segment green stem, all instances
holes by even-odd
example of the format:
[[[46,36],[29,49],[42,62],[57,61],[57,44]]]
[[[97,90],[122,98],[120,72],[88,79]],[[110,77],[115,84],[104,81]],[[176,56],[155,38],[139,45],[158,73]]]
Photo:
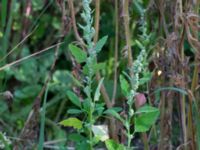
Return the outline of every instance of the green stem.
[[[90,150],[93,150],[93,145],[92,138],[93,140],[92,134],[92,130],[91,130],[93,123],[93,115],[92,117],[93,112],[92,108],[90,108],[89,115],[89,129],[88,127],[89,131],[89,146]]]
[[[128,108],[129,106],[128,112],[128,116],[127,120],[128,124],[126,125],[127,135],[128,142],[127,145],[128,150],[132,149],[131,148],[131,141],[133,137],[132,138],[131,129],[131,119],[133,116],[134,115],[132,111],[132,102],[130,103],[128,103]],[[131,101],[129,100],[133,98],[131,96],[128,101],[128,102]]]
[[[89,146],[90,150],[93,150],[93,144],[92,140],[93,140],[92,132],[93,118],[93,102],[91,96],[92,82],[92,75],[93,74],[89,73],[89,80],[88,84],[90,91],[89,95],[88,96],[90,103],[90,108],[88,116],[89,126],[88,131],[89,129]],[[89,66],[91,65],[89,64],[88,64]]]
[[[131,139],[132,139],[130,134],[130,130],[129,132],[128,139],[128,149],[131,149]]]

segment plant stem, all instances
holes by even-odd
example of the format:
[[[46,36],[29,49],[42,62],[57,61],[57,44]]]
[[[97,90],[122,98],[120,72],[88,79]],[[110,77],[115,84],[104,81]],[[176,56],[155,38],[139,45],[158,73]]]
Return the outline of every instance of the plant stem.
[[[159,150],[164,148],[165,144],[164,137],[165,137],[165,133],[164,129],[165,129],[164,125],[165,115],[165,92],[162,92],[162,95],[160,101],[160,121],[161,119],[160,124],[160,141],[158,149],[159,149]]]
[[[93,113],[92,108],[90,108],[89,115],[89,144],[90,150],[93,150],[93,145],[92,138],[93,140],[92,132],[92,128],[91,130],[93,123]]]
[[[118,44],[119,40],[118,36],[119,32],[119,27],[118,12],[118,0],[115,0],[115,51],[114,62],[115,60],[114,69],[114,82],[113,89],[112,102],[113,106],[115,104],[115,100],[117,87],[117,72],[118,68],[117,70],[118,64],[117,65],[118,61]]]
[[[184,144],[188,143],[187,142],[187,133],[186,118],[186,113],[185,108],[186,106],[185,101],[186,99],[184,94],[180,100],[181,100],[180,104],[181,102],[181,118],[183,130],[183,134],[184,138],[183,137],[184,141]],[[183,63],[184,60],[184,49],[183,45],[180,45],[181,49],[181,57]],[[182,71],[182,75],[184,79],[185,78],[185,74],[183,69]],[[185,146],[184,149],[186,148]],[[181,4],[182,6],[182,3]]]
[[[131,123],[131,117],[129,113],[128,117],[128,121],[127,119],[128,122],[127,131],[128,145],[127,144],[128,147],[126,148],[131,149],[131,143],[132,137],[130,129],[131,131],[131,125],[130,127]],[[130,113],[131,107],[131,106],[129,106],[129,111]]]
[[[84,44],[83,40],[80,36],[78,32],[78,30],[76,24],[76,20],[74,8],[73,0],[68,0],[68,4],[70,9],[72,22],[74,33],[77,40],[78,41],[82,44]]]
[[[123,7],[124,24],[125,32],[126,44],[128,51],[128,66],[130,70],[130,77],[133,78],[133,72],[132,68],[133,62],[131,46],[130,30],[129,27],[129,0],[124,0]],[[128,105],[129,107],[128,112],[128,116],[127,120],[128,124],[126,126],[128,142],[127,148],[130,149],[131,147],[131,143],[132,137],[130,131],[131,117],[130,112],[132,108],[132,106],[129,102]],[[128,98],[128,102],[133,100],[129,100]]]
[[[92,92],[91,94],[92,90],[91,91],[92,87],[92,78],[93,76],[91,72],[93,71],[91,70],[89,74],[88,86],[90,90],[90,92],[88,96],[90,103],[90,108],[88,116],[89,126],[88,130],[89,128],[89,144],[90,150],[93,150],[93,141],[92,143],[93,138],[92,133],[93,119],[93,113],[94,109],[93,108],[95,104],[93,103],[92,96]],[[88,64],[89,66],[92,64]],[[90,68],[89,71],[91,68],[90,66]],[[91,55],[90,57],[92,57]]]
[[[47,84],[47,87],[45,91],[45,93],[42,109],[41,119],[40,126],[40,132],[39,141],[38,150],[42,150],[43,149],[44,141],[45,126],[45,120],[46,116],[45,118],[46,110],[46,104],[48,92],[49,87]]]
[[[94,43],[96,43],[98,39],[99,33],[99,28],[100,14],[100,0],[96,0],[95,3],[95,30]]]
[[[94,44],[97,42],[99,33],[99,28],[100,12],[100,0],[96,0],[95,3],[95,8],[96,6],[95,13],[95,29]],[[114,118],[112,116],[109,120],[109,124],[110,134],[113,139],[117,141],[119,141],[116,130],[116,123]],[[114,104],[112,102],[109,97],[105,87],[104,84],[102,84],[100,90],[103,97],[104,101],[106,104],[107,108],[112,108]],[[97,81],[99,82],[101,80],[101,76],[99,72],[97,70],[96,77]]]
[[[124,22],[125,32],[126,43],[128,50],[128,66],[129,68],[132,68],[133,62],[132,54],[131,45],[130,29],[129,28],[129,0],[124,0],[123,9]],[[130,76],[133,77],[133,74],[132,69],[129,70],[131,70],[130,72]]]

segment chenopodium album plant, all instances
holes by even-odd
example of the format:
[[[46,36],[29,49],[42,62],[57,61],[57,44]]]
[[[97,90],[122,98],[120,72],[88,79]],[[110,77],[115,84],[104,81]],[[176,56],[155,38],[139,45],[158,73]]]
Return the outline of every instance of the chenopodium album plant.
[[[0,132],[0,149],[8,149],[9,150],[10,148],[11,143],[10,138],[9,140],[5,133]]]
[[[60,125],[71,127],[77,129],[78,133],[84,133],[85,137],[80,134],[73,134],[69,137],[76,142],[76,149],[86,149],[90,150],[93,149],[94,145],[98,143],[100,140],[104,140],[108,138],[101,136],[106,129],[106,127],[102,129],[94,125],[97,119],[103,114],[104,108],[104,103],[99,103],[100,93],[100,88],[103,81],[103,77],[100,81],[95,91],[93,91],[93,84],[95,80],[95,75],[97,71],[101,65],[97,63],[96,57],[103,47],[107,40],[107,35],[101,39],[94,46],[93,39],[92,41],[95,31],[92,26],[93,20],[92,15],[92,11],[90,7],[91,0],[82,0],[84,9],[81,15],[85,23],[85,26],[79,25],[83,30],[84,35],[83,37],[86,43],[87,52],[72,44],[69,45],[70,52],[78,63],[86,63],[83,67],[83,74],[84,78],[82,79],[83,83],[82,88],[86,98],[81,101],[80,99],[74,92],[70,91],[66,92],[69,99],[76,107],[75,109],[69,109],[68,114],[78,115],[83,114],[84,118],[83,122],[76,117],[72,117],[67,119],[60,122]]]
[[[129,68],[129,72],[133,74],[132,76],[125,72],[124,72],[120,76],[120,84],[122,91],[123,95],[125,96],[127,100],[127,104],[128,108],[126,117],[123,117],[119,115],[116,111],[112,110],[111,109],[106,111],[105,113],[114,116],[120,121],[122,122],[126,130],[127,142],[126,150],[132,150],[131,142],[134,137],[134,134],[138,132],[144,132],[148,131],[153,124],[154,124],[157,119],[159,115],[159,109],[158,109],[147,104],[143,105],[145,103],[143,102],[137,102],[138,100],[141,101],[146,101],[144,95],[142,96],[137,96],[139,95],[138,90],[139,86],[147,82],[151,77],[150,73],[147,68],[146,66],[147,62],[146,58],[147,56],[146,47],[148,47],[149,41],[151,35],[147,35],[147,30],[143,15],[142,15],[141,19],[142,21],[142,25],[140,29],[142,31],[142,35],[140,36],[140,40],[136,40],[135,43],[141,50],[140,53],[137,58],[133,63],[131,68]],[[139,108],[137,108],[137,103],[140,103],[144,106],[139,106]],[[133,109],[133,105],[135,102],[135,108],[137,109]],[[134,125],[134,130],[130,127]],[[136,99],[136,97],[140,97],[140,99]]]
[[[103,47],[107,40],[107,35],[101,39],[94,46],[93,39],[92,41],[95,31],[91,24],[93,23],[92,12],[90,6],[91,0],[83,0],[83,6],[84,10],[81,15],[86,24],[85,26],[81,25],[80,26],[83,30],[84,36],[83,36],[86,42],[86,46],[87,52],[74,45],[70,44],[69,47],[70,51],[78,63],[86,63],[83,67],[83,72],[84,76],[82,89],[85,95],[85,99],[81,102],[80,98],[72,91],[67,92],[69,99],[76,107],[75,109],[69,109],[68,112],[69,114],[78,115],[82,114],[85,116],[85,120],[80,120],[76,117],[71,117],[67,119],[60,122],[61,125],[76,128],[79,134],[71,134],[70,138],[76,142],[76,149],[86,149],[91,150],[100,140],[105,142],[107,149],[111,150],[116,148],[120,150],[131,149],[131,142],[136,132],[146,132],[151,126],[157,118],[159,113],[158,109],[150,106],[146,105],[140,108],[134,112],[133,105],[137,92],[140,82],[139,74],[144,70],[144,63],[146,59],[146,55],[145,44],[138,41],[135,43],[141,48],[141,52],[137,59],[133,64],[133,68],[130,68],[133,73],[133,78],[126,73],[120,76],[120,82],[123,93],[127,97],[128,113],[127,117],[121,117],[118,113],[114,107],[105,111],[104,104],[99,102],[100,94],[100,89],[103,79],[101,79],[95,91],[93,91],[92,85],[94,81],[96,72],[99,68],[101,68],[99,64],[97,64],[96,57]],[[98,118],[104,114],[112,115],[122,122],[126,130],[127,139],[128,139],[127,147],[117,143],[113,140],[109,140],[106,134],[106,127],[102,126],[95,126],[95,123]],[[144,26],[143,29],[143,38],[146,38],[146,31]],[[131,127],[134,123],[134,131],[131,130]],[[83,133],[87,136],[82,136],[81,133]],[[125,79],[128,78],[129,82]]]

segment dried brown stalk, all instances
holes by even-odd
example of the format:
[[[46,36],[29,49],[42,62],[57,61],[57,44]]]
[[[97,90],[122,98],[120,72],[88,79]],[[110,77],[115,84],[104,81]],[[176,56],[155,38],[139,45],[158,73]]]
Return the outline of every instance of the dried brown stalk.
[[[98,39],[99,32],[99,28],[100,14],[100,0],[96,0],[95,3],[96,8],[95,11],[95,33],[96,31],[94,38],[94,42],[96,43]],[[111,138],[116,139],[114,140],[118,141],[118,136],[117,136],[115,119],[112,116],[109,121],[109,126]],[[113,104],[109,97],[105,87],[103,83],[100,89],[101,93],[106,104],[107,108],[109,108],[113,107]],[[96,76],[98,83],[101,79],[101,76],[99,72],[97,72]]]
[[[76,38],[79,43],[80,41],[80,44],[85,45],[83,39],[81,38],[77,28],[76,21],[75,13],[73,0],[68,0],[68,4],[70,9],[72,22],[74,33]]]

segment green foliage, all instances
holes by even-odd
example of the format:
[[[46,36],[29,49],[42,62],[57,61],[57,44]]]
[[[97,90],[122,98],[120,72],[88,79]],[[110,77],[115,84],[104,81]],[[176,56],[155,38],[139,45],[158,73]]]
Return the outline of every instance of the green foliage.
[[[133,108],[134,101],[136,101],[135,95],[136,96],[140,85],[145,83],[149,81],[151,76],[150,71],[145,74],[143,72],[143,77],[141,77],[142,70],[143,71],[147,71],[146,66],[146,56],[147,58],[146,47],[148,43],[149,42],[143,41],[141,42],[137,40],[135,40],[135,42],[139,49],[142,49],[134,62],[133,61],[132,68],[129,68],[129,75],[125,72],[123,72],[125,76],[129,79],[130,83],[127,81],[123,75],[120,75],[120,84],[122,91],[122,92],[127,99],[128,110],[127,117],[123,119],[119,114],[112,110],[111,112],[110,110],[106,113],[109,113],[122,122],[126,130],[126,134],[128,141],[127,145],[127,149],[131,149],[132,148],[131,144],[131,140],[133,139],[135,133],[138,132],[144,132],[148,131],[153,124],[154,124],[157,119],[159,114],[159,110],[156,108],[150,106],[146,106],[142,107],[138,110],[135,112]],[[144,39],[147,35],[146,31],[146,27],[144,24],[141,29],[142,31],[141,39]],[[131,131],[131,126],[134,125],[134,132]]]
[[[10,150],[11,149],[10,144],[11,146],[11,141],[8,139],[5,133],[0,132],[0,149]]]
[[[116,118],[122,122],[123,124],[125,122],[123,118],[113,109],[111,108],[112,109],[108,109],[103,113],[106,114],[110,115]]]
[[[157,119],[159,115],[159,110],[157,108],[149,106],[144,106],[142,107],[134,113],[137,114],[134,119],[135,128],[135,132],[144,132],[148,131],[153,124],[154,124]]]
[[[43,104],[41,116],[40,131],[39,141],[38,148],[40,150],[44,149],[43,148],[44,141],[45,137],[44,138],[45,134],[44,136],[45,125],[45,121],[46,115],[45,117],[46,113],[45,115],[46,111],[46,104],[47,100],[48,90],[49,88],[47,84],[47,89],[46,90],[44,99]]]
[[[2,0],[2,4],[1,15],[1,21],[2,19],[1,23],[2,21],[2,26],[4,27],[6,23],[7,9],[7,0]]]
[[[94,51],[96,51],[96,53],[99,53],[102,49],[106,42],[108,38],[108,36],[105,36],[99,40],[96,44],[94,48]]]
[[[58,123],[61,125],[67,127],[72,127],[79,130],[80,129],[82,128],[82,123],[79,119],[75,118],[69,118],[64,120]]]
[[[39,85],[31,85],[26,87],[25,87],[18,90],[16,90],[14,94],[15,98],[19,99],[23,99],[34,98],[40,90],[41,88],[41,86]]]
[[[35,11],[40,10],[43,8],[44,3],[42,1],[38,0],[34,0],[32,1],[33,7],[33,8]]]
[[[66,149],[69,145],[78,150],[105,148],[109,150],[123,150],[132,149],[136,145],[142,146],[137,149],[145,149],[141,143],[140,135],[135,137],[135,133],[146,132],[149,147],[156,147],[162,132],[158,127],[163,115],[158,119],[160,113],[158,107],[163,100],[171,103],[173,107],[173,116],[171,121],[173,128],[170,144],[174,147],[189,145],[181,140],[187,137],[194,149],[198,149],[200,144],[199,94],[198,77],[198,72],[194,72],[194,78],[191,73],[198,63],[197,55],[194,48],[191,44],[184,29],[187,24],[192,34],[198,32],[193,30],[199,23],[192,24],[187,20],[190,16],[198,18],[198,5],[191,3],[189,7],[185,2],[182,7],[185,12],[181,15],[180,10],[175,10],[175,17],[165,11],[173,9],[174,2],[162,1],[161,5],[157,7],[148,0],[133,1],[129,3],[130,38],[133,61],[132,68],[128,67],[126,39],[124,29],[124,19],[120,16],[122,12],[118,12],[113,5],[114,1],[101,0],[99,22],[99,31],[95,31],[93,26],[96,21],[95,14],[96,1],[87,0],[73,1],[78,34],[74,35],[74,27],[71,9],[67,1],[56,0],[44,1],[39,0],[25,1],[11,0],[13,1],[1,0],[0,5],[0,68],[27,56],[31,55],[60,41],[64,43],[58,48],[58,56],[51,79],[48,84],[48,95],[42,96],[39,112],[41,116],[32,122],[38,125],[40,119],[40,137],[34,141],[29,142],[29,136],[25,141],[32,145],[36,144],[38,149],[55,146],[55,149]],[[27,121],[36,99],[41,92],[50,73],[52,63],[54,63],[54,54],[56,47],[45,52],[34,56],[24,61],[20,61],[0,71],[0,92],[9,91],[13,94],[13,99],[7,99],[0,94],[0,138],[0,148],[4,143],[4,149],[13,149],[14,137],[19,137]],[[113,117],[117,120],[115,125],[118,129],[123,125],[123,132],[116,133],[120,137],[126,135],[124,143],[118,143],[107,135],[108,120]],[[146,101],[145,105],[135,108],[137,93],[145,94]],[[194,131],[181,137],[184,121],[188,131]],[[182,19],[178,27],[175,23],[176,12]],[[96,32],[100,38],[95,44],[93,40]],[[177,107],[178,102],[184,102],[187,104],[181,108]],[[115,67],[117,65],[117,83],[115,88]],[[177,39],[172,38],[168,39],[171,33],[176,33]],[[123,10],[123,4],[118,2],[117,9]],[[112,107],[105,102],[107,95]],[[162,74],[157,77],[156,70],[161,70]],[[101,76],[101,80],[95,79],[98,72]],[[198,37],[193,44],[192,45],[199,45]],[[116,32],[115,28],[116,22],[120,24]],[[53,145],[48,141],[60,141]],[[160,15],[160,10],[164,11],[164,16]],[[117,56],[115,56],[115,49],[118,49]],[[100,90],[103,84],[106,89]],[[81,36],[80,42],[76,35]],[[168,50],[169,44],[172,51]],[[189,17],[183,17],[189,13]],[[186,114],[181,112],[187,110]],[[117,35],[119,39],[116,43]],[[187,57],[191,58],[187,62]],[[101,95],[103,90],[105,94]],[[192,9],[187,12],[188,8]],[[171,96],[175,94],[179,96]]]
[[[158,112],[160,111],[156,108],[151,106],[146,105],[141,107],[134,113],[136,114],[138,114],[136,115],[143,113],[147,113]]]
[[[67,113],[70,114],[78,114],[83,113],[83,111],[79,109],[68,109]]]
[[[71,102],[75,105],[79,107],[81,107],[81,103],[77,95],[74,93],[70,91],[67,91],[67,94]]]
[[[130,90],[130,86],[128,82],[124,77],[123,75],[120,75],[120,84],[122,91],[125,96],[128,96]]]
[[[110,140],[106,140],[105,145],[106,143],[106,148],[109,150],[126,150],[126,149],[123,145],[116,142],[116,141],[109,139]]]
[[[100,89],[104,79],[102,78],[99,83],[95,92],[94,99],[94,101],[99,101],[100,96],[101,92],[100,94]]]
[[[87,57],[87,53],[82,50],[76,46],[71,44],[70,43],[69,48],[72,54],[75,58],[78,63],[81,63],[86,61]]]

